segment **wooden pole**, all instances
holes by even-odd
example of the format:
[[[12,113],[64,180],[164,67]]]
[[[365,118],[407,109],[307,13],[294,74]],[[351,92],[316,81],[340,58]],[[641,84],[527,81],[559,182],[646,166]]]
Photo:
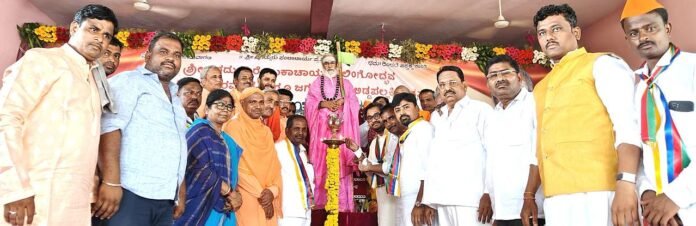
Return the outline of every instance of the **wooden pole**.
[[[342,63],[339,58],[340,52],[341,52],[341,48],[340,41],[336,41],[336,45],[337,53],[336,57],[337,59],[338,78],[338,80],[342,99],[344,96],[345,98],[345,93],[343,81],[343,76]]]

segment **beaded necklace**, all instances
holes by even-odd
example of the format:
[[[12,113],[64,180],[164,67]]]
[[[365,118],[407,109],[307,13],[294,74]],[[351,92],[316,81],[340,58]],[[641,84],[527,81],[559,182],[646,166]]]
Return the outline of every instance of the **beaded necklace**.
[[[335,90],[334,96],[332,98],[328,98],[326,97],[324,88],[325,86],[325,76],[321,76],[320,81],[321,90],[321,94],[323,99],[329,101],[333,101],[337,99],[338,98],[340,81],[337,80]]]

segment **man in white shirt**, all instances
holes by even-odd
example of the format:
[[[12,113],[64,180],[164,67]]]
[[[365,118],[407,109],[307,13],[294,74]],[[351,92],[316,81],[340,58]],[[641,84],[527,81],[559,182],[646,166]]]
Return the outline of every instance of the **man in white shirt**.
[[[483,145],[483,134],[486,118],[491,111],[491,107],[483,102],[471,99],[466,96],[467,85],[464,79],[464,75],[460,68],[453,66],[444,66],[438,71],[437,76],[438,85],[445,99],[446,105],[441,109],[442,113],[433,112],[431,122],[434,128],[434,136],[427,161],[427,170],[425,184],[423,188],[423,203],[437,209],[438,220],[441,225],[482,225],[490,222],[492,215],[491,201],[485,187],[485,174],[486,152]],[[456,178],[452,174],[456,172]]]
[[[524,193],[527,182],[529,165],[535,160],[536,119],[534,95],[523,87],[525,82],[516,61],[507,55],[500,55],[489,60],[485,69],[487,85],[492,95],[499,101],[486,120],[486,126],[484,130],[484,143],[487,153],[487,160],[486,169],[488,190],[493,201],[494,221],[497,226],[523,226],[520,214],[524,200],[536,201],[537,206],[542,206],[543,195],[539,189],[536,193]],[[545,225],[542,219],[540,224]]]
[[[395,216],[396,198],[388,194],[385,185],[385,178],[389,168],[382,167],[385,165],[389,166],[391,162],[385,162],[392,157],[398,143],[398,137],[388,132],[385,128],[381,115],[380,106],[375,103],[371,103],[365,107],[365,118],[371,129],[376,135],[369,145],[368,163],[359,165],[360,170],[367,173],[368,180],[375,191],[377,199],[378,211],[378,225],[385,226],[395,225]]]
[[[683,225],[696,225],[696,168],[690,164],[692,158],[696,158],[696,114],[693,106],[696,99],[696,54],[681,51],[669,40],[672,28],[668,20],[667,10],[655,0],[627,1],[621,19],[622,28],[631,47],[635,48],[638,54],[646,61],[635,73],[640,79],[637,85],[635,96],[636,109],[642,123],[641,129],[643,141],[642,145],[643,151],[642,171],[639,177],[639,190],[643,207],[643,215],[646,221],[654,225],[664,225],[668,223],[683,223]]]
[[[278,222],[280,226],[309,226],[311,223],[311,211],[313,206],[314,176],[312,167],[307,161],[307,152],[304,147],[308,132],[307,121],[304,116],[296,115],[288,116],[286,134],[286,138],[276,142],[275,146],[281,166],[281,177],[283,178],[282,205],[283,216]]]
[[[407,130],[399,137],[399,145],[396,149],[389,170],[389,176],[386,182],[387,192],[392,195],[397,197],[396,225],[402,226],[421,225],[420,221],[416,222],[412,220],[412,211],[423,211],[420,202],[422,195],[421,190],[426,171],[425,160],[428,155],[429,149],[433,135],[433,129],[430,123],[419,117],[419,109],[415,95],[411,93],[401,93],[394,96],[392,103],[394,107],[394,112],[396,116],[402,124],[408,126]],[[427,212],[432,215],[434,211]]]

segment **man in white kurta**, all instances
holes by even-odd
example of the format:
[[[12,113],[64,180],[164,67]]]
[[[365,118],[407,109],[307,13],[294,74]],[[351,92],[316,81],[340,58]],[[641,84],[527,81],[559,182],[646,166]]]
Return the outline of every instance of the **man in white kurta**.
[[[479,202],[483,199],[487,199],[485,180],[486,151],[483,145],[483,138],[486,119],[492,109],[488,104],[466,97],[466,83],[461,69],[454,66],[445,66],[437,74],[437,78],[440,88],[444,93],[446,104],[442,109],[442,114],[434,112],[430,119],[434,129],[434,136],[427,161],[427,171],[423,194],[423,203],[437,209],[438,220],[441,225],[482,225],[486,220],[479,222],[479,207],[491,204]],[[452,174],[456,172],[456,178]]]
[[[101,111],[115,111],[106,92],[108,85],[100,64],[96,61],[108,44],[117,25],[115,16],[111,10],[101,5],[87,5],[77,12],[76,19],[70,25],[71,39],[59,48],[40,48],[29,50],[22,58],[5,70],[3,84],[0,94],[0,201],[4,217],[0,221],[0,225],[90,225],[90,202],[98,151]]]
[[[377,199],[378,211],[378,225],[385,226],[395,225],[395,218],[396,198],[388,194],[385,185],[385,178],[389,171],[389,166],[391,166],[391,160],[398,143],[398,137],[392,134],[386,129],[381,116],[380,106],[372,103],[365,107],[366,121],[371,130],[375,132],[376,136],[369,145],[368,164],[376,166],[375,172],[367,172],[368,180],[372,189],[375,189]],[[365,171],[363,166],[360,166],[361,171]]]
[[[696,54],[682,51],[670,41],[670,35],[672,28],[668,21],[667,11],[660,3],[654,1],[628,1],[622,14],[621,23],[627,41],[646,62],[634,73],[640,78],[635,92],[636,113],[641,119],[643,157],[641,174],[639,175],[638,194],[643,202],[646,221],[653,224],[680,219],[684,225],[696,225],[696,170],[692,162],[696,156],[696,114],[693,106],[696,99]],[[646,110],[654,109],[652,115]],[[646,103],[649,98],[654,104]],[[672,142],[668,142],[668,137],[672,137]],[[652,30],[644,30],[648,26]],[[678,134],[682,140],[676,139]]]
[[[282,209],[283,213],[278,222],[280,226],[309,226],[311,223],[311,212],[313,204],[314,178],[313,167],[307,162],[307,152],[303,145],[306,139],[308,133],[307,126],[307,122],[304,116],[295,115],[289,117],[287,123],[286,138],[276,142],[275,146],[281,166],[281,175],[283,183],[282,200]]]
[[[397,185],[394,188],[397,192],[392,192],[388,185],[388,193],[397,196],[396,225],[403,226],[412,226],[411,213],[415,206],[419,206],[419,191],[425,177],[426,167],[425,160],[428,156],[429,148],[433,135],[433,129],[430,123],[418,117],[418,108],[415,95],[410,93],[402,93],[396,95],[392,103],[394,106],[394,111],[397,117],[404,125],[408,125],[408,129],[399,138],[400,143],[395,152],[389,171],[391,175],[395,176]],[[399,170],[395,174],[395,168]],[[391,179],[386,182],[390,183]]]
[[[531,163],[536,162],[536,112],[533,94],[524,87],[524,83],[519,66],[512,58],[506,55],[502,55],[492,58],[486,68],[487,85],[492,95],[499,101],[492,112],[488,116],[484,130],[484,143],[487,153],[487,163],[486,167],[488,191],[490,192],[493,205],[495,223],[499,226],[518,225],[522,224],[520,213],[522,209],[524,199],[534,197],[537,206],[542,207],[543,195],[539,188],[536,193],[525,194],[527,183],[528,171]],[[543,218],[543,210],[539,208],[538,218]]]

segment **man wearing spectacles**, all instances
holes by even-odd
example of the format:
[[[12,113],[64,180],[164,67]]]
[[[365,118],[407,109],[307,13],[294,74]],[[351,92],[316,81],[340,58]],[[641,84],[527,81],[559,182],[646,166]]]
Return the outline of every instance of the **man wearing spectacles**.
[[[492,96],[499,100],[494,109],[487,118],[484,130],[484,144],[487,153],[486,174],[488,189],[491,195],[495,215],[494,224],[501,226],[519,226],[523,224],[520,215],[523,204],[535,203],[539,207],[544,196],[539,188],[535,192],[525,193],[525,188],[528,184],[527,179],[529,171],[538,172],[535,155],[536,121],[535,104],[533,95],[525,87],[526,82],[520,72],[520,68],[516,61],[507,55],[501,55],[490,59],[485,69],[487,84]],[[543,216],[542,209],[538,207],[538,214],[533,214],[534,224],[544,225],[543,220],[538,220],[538,216]],[[524,220],[531,221],[531,219],[525,218]]]
[[[377,199],[378,217],[378,225],[395,225],[394,219],[396,218],[396,197],[388,195],[385,185],[385,178],[388,173],[388,167],[392,162],[384,160],[391,159],[398,143],[398,137],[390,133],[385,129],[385,125],[382,119],[380,109],[380,105],[375,102],[368,104],[365,108],[365,115],[366,122],[369,126],[370,130],[375,133],[375,138],[370,142],[369,147],[368,162],[359,164],[359,169],[368,174],[369,182],[371,186],[375,191]]]
[[[487,116],[491,112],[491,108],[488,104],[469,98],[466,93],[468,87],[462,70],[456,66],[443,66],[437,74],[438,87],[443,94],[446,105],[442,108],[442,113],[434,112],[431,119],[434,130],[434,134],[427,161],[427,171],[424,184],[422,203],[436,209],[439,223],[443,225],[482,225],[490,223],[492,215],[491,202],[484,180],[485,165],[487,153],[483,146],[483,131]],[[454,171],[458,174],[456,179],[451,176]]]

